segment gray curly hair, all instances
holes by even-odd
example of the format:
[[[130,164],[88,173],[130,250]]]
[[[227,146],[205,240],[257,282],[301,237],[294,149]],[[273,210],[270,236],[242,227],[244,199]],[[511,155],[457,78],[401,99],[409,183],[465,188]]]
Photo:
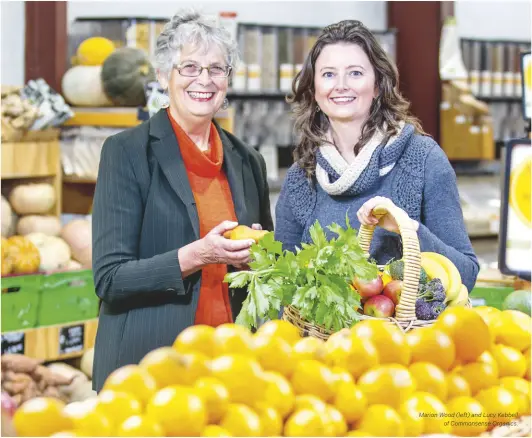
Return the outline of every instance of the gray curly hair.
[[[208,49],[214,45],[218,46],[226,54],[226,62],[234,69],[239,60],[239,56],[236,42],[231,37],[228,31],[206,16],[193,9],[180,11],[173,16],[170,21],[166,23],[161,33],[157,38],[154,63],[156,68],[161,74],[169,75],[178,58],[181,51],[185,45],[190,44],[198,48]]]

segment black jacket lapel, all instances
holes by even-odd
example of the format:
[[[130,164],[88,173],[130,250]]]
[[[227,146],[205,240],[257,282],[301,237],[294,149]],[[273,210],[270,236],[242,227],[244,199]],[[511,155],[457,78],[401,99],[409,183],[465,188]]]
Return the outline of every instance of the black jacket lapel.
[[[181,199],[185,205],[193,227],[196,239],[200,239],[199,226],[199,219],[194,197],[187,177],[187,173],[178,143],[174,132],[165,110],[161,110],[150,119],[150,135],[155,137],[151,144],[152,149],[158,162],[170,185]]]

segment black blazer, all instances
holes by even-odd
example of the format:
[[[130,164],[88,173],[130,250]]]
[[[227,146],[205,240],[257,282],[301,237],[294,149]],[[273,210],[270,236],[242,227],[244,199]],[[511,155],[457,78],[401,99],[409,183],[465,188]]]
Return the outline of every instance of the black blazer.
[[[98,332],[96,338],[93,372],[93,389],[100,391],[105,380],[112,371],[127,364],[136,364],[150,351],[158,347],[171,345],[182,330],[194,324],[201,280],[201,270],[183,280],[178,260],[177,249],[199,238],[199,221],[194,199],[176,137],[166,111],[161,110],[149,120],[136,127],[107,138],[102,149],[92,215],[93,249],[93,269],[96,292],[101,301]],[[262,155],[216,125],[222,140],[224,153],[223,168],[226,173],[232,194],[238,223],[250,226],[254,223],[260,223],[264,229],[273,230],[265,162]],[[239,312],[246,294],[245,289],[231,292],[231,303],[234,316]]]

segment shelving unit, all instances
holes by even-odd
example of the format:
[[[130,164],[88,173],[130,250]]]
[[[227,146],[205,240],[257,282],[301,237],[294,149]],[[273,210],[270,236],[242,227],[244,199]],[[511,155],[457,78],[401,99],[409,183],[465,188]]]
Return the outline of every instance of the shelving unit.
[[[46,131],[29,131],[1,144],[1,162],[2,193],[6,195],[18,184],[22,182],[46,182],[52,184],[55,190],[56,202],[50,214],[60,217],[62,201],[62,179],[61,156],[58,130],[50,130]]]
[[[72,322],[67,324],[39,327],[21,331],[17,331],[2,333],[1,337],[2,341],[2,354],[9,353],[23,354],[36,359],[46,361],[63,360],[82,356],[84,352],[93,347],[98,325],[98,319],[90,319],[92,320]]]

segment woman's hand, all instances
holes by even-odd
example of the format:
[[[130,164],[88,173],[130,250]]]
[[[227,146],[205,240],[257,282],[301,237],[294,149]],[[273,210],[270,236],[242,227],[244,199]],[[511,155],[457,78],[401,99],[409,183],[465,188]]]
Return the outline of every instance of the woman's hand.
[[[394,218],[390,214],[386,214],[379,219],[373,214],[373,209],[378,205],[388,205],[399,208],[388,198],[377,196],[366,201],[358,211],[357,216],[361,224],[374,226],[378,225],[382,228],[390,232],[399,233],[399,228]],[[419,225],[417,221],[412,220],[414,228],[417,232]]]
[[[250,253],[249,249],[254,242],[252,239],[238,240],[234,240],[226,239],[223,235],[226,231],[230,231],[238,225],[238,223],[229,221],[224,221],[213,229],[203,238],[199,240],[198,256],[204,265],[213,264],[225,264],[232,265],[237,267],[249,264]]]

